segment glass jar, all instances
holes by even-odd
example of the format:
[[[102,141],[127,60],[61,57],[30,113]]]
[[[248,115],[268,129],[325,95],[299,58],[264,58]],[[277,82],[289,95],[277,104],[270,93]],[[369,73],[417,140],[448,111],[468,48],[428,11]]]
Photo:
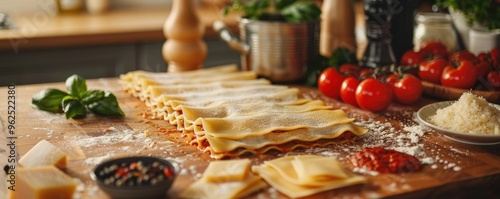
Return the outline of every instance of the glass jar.
[[[415,26],[413,44],[414,42],[414,50],[417,51],[422,47],[422,45],[430,41],[438,41],[443,43],[447,48],[448,52],[451,52],[457,49],[457,37],[456,33],[453,28],[452,23],[452,19],[449,14],[441,13],[417,13],[416,18],[417,26]]]

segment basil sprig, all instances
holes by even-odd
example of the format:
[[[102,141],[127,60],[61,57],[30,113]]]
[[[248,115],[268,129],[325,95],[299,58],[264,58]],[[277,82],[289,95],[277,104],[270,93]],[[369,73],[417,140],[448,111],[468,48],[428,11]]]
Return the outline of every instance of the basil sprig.
[[[72,75],[65,81],[68,92],[66,92],[52,88],[45,89],[32,96],[32,106],[41,110],[58,113],[59,112],[64,112],[67,119],[71,118],[76,119],[86,117],[87,109],[97,115],[106,116],[121,117],[125,115],[121,109],[115,96],[110,91],[94,90],[87,90],[87,85],[85,79],[77,75]]]

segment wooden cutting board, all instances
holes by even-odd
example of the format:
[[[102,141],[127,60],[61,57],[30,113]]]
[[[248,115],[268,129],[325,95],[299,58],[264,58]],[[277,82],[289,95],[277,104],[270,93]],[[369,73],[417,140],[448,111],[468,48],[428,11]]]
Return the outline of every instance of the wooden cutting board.
[[[169,198],[176,198],[186,187],[199,178],[211,159],[208,154],[200,152],[196,147],[188,145],[172,125],[163,120],[151,118],[144,104],[121,90],[117,78],[88,80],[89,89],[110,90],[116,95],[125,114],[126,118],[116,119],[104,118],[91,115],[79,120],[66,120],[63,114],[54,114],[33,109],[30,105],[32,95],[45,88],[57,88],[65,90],[63,83],[16,86],[16,119],[17,151],[21,156],[42,139],[46,139],[67,152],[69,156],[67,173],[80,181],[77,196],[84,198],[109,198],[95,184],[90,178],[89,174],[94,166],[101,160],[112,157],[144,155],[159,156],[177,161],[181,167],[181,172],[168,194]],[[380,197],[415,198],[432,198],[476,196],[481,197],[499,197],[500,171],[500,146],[475,146],[462,144],[450,140],[431,130],[419,139],[420,147],[428,158],[434,159],[434,163],[425,165],[420,172],[404,174],[366,175],[369,181],[365,184],[325,192],[308,198],[376,198]],[[328,105],[342,109],[353,117],[365,120],[363,124],[370,124],[373,130],[383,128],[392,132],[386,139],[398,142],[396,136],[404,127],[418,125],[413,119],[413,113],[423,106],[434,101],[422,98],[416,105],[406,106],[394,104],[385,112],[377,114],[364,111],[360,109],[323,96],[318,90],[300,87],[305,97],[325,100]],[[371,140],[362,138],[352,143],[327,147],[292,151],[285,154],[276,152],[258,156],[252,155],[248,156],[254,166],[264,161],[285,155],[300,154],[314,154],[337,157],[349,169],[346,158]],[[0,92],[0,117],[4,126],[7,116],[7,87],[1,87]],[[250,196],[249,198],[287,198],[274,189],[268,188]],[[0,143],[0,162],[5,165],[8,153],[5,134],[1,135]],[[0,187],[6,187],[5,175],[0,175]],[[0,198],[5,198],[5,191],[0,191]]]

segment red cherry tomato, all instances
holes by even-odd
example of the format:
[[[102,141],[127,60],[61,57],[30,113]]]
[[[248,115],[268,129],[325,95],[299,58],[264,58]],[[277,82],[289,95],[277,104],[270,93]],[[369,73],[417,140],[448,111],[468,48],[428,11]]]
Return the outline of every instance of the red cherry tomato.
[[[500,72],[496,71],[490,71],[487,76],[487,80],[489,84],[495,88],[500,88]]]
[[[360,73],[359,78],[362,80],[366,79],[373,76],[374,72],[374,69],[372,68],[365,68],[361,70]]]
[[[400,64],[404,66],[413,65],[419,64],[423,59],[424,61],[424,56],[422,53],[413,51],[414,50],[408,50],[408,51],[404,53],[401,59]]]
[[[358,86],[356,90],[356,101],[359,106],[363,109],[374,112],[384,111],[388,108],[392,101],[393,95],[391,86],[385,83],[380,81],[373,78],[369,78],[362,81]]]
[[[486,61],[481,61],[475,65],[475,67],[478,72],[478,76],[484,77],[485,78],[488,74],[491,69],[491,68],[490,64]]]
[[[422,61],[419,65],[419,69],[418,76],[423,80],[428,81],[434,83],[440,83],[440,81],[442,74],[443,69],[448,65],[448,61],[447,60],[442,58],[438,58],[438,59]]]
[[[442,73],[441,82],[442,85],[447,86],[467,89],[472,87],[475,83],[477,79],[478,73],[476,69],[471,62],[464,60],[457,63],[459,64],[457,68],[455,68],[451,65],[446,66]]]
[[[332,98],[339,99],[340,95],[340,91],[341,85],[345,77],[336,70],[338,69],[331,67],[328,68],[324,70],[323,70],[319,77],[318,82],[318,87],[321,92],[325,95]]]
[[[392,74],[388,76],[386,81],[392,86],[394,97],[396,101],[402,104],[411,104],[417,101],[421,97],[423,90],[423,86],[420,79],[410,74],[406,74],[402,77],[397,74]]]
[[[484,52],[480,52],[477,56],[478,60],[480,61],[484,61],[489,62],[490,57],[489,56],[488,54]]]
[[[479,60],[475,55],[470,52],[466,50],[462,50],[462,51],[455,52],[450,55],[450,61],[457,61],[466,60],[472,62],[474,64],[478,63],[479,61]]]
[[[339,71],[342,74],[346,76],[352,76],[358,78],[359,76],[360,70],[361,72],[361,67],[357,65],[353,64],[344,64],[340,66]]]
[[[443,43],[436,41],[431,41],[422,45],[421,49],[420,47],[420,52],[427,58],[431,57],[432,58],[446,58],[448,54],[448,52],[447,48]]]
[[[341,98],[345,103],[357,106],[356,97],[355,93],[359,83],[358,79],[354,77],[349,77],[345,78],[341,86],[340,95]]]

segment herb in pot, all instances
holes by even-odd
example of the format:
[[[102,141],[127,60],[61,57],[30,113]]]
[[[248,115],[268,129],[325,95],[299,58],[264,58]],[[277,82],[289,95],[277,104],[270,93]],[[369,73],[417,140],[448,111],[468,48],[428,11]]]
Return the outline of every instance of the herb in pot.
[[[281,21],[297,23],[315,21],[320,19],[321,10],[314,2],[301,0],[234,0],[230,6],[223,8],[223,14],[226,15],[233,11],[239,11],[243,12],[243,17],[246,18],[255,20],[276,21]]]
[[[88,109],[95,114],[103,116],[116,116],[120,117],[125,115],[124,114],[120,107],[116,98],[111,92],[98,90],[87,90],[87,87],[85,79],[77,75],[71,75],[66,81],[67,92],[52,88],[45,89],[32,96],[32,106],[41,110],[57,113],[64,112],[67,119],[71,118],[76,119],[85,117]]]
[[[487,27],[491,30],[500,28],[500,2],[497,0],[438,0],[438,3],[443,6],[453,8],[454,10],[462,12],[467,20],[470,25],[475,22],[479,24],[483,25]]]

